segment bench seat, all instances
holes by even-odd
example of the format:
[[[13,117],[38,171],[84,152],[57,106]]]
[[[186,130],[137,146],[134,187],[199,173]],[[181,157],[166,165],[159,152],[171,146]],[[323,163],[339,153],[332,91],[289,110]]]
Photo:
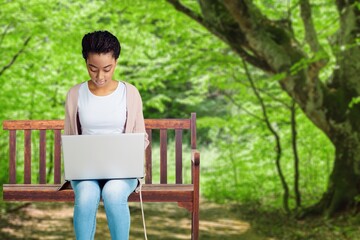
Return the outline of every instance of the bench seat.
[[[45,202],[50,201],[69,202],[74,201],[74,193],[72,189],[68,189],[57,191],[61,184],[3,184],[3,199],[6,201],[25,201],[34,202],[32,201]],[[191,184],[144,184],[142,187],[142,198],[144,202],[193,202],[194,186]],[[129,201],[134,202],[140,201],[140,194],[134,192],[129,196]]]

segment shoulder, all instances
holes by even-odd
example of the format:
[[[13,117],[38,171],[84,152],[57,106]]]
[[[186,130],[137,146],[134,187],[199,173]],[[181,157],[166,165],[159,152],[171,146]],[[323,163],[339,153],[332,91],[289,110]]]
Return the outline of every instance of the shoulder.
[[[71,97],[77,96],[79,92],[80,87],[84,84],[82,83],[78,83],[80,84],[77,84],[70,88],[67,94],[68,98]]]
[[[127,90],[134,91],[138,91],[138,90],[133,84],[123,81],[119,81],[124,84],[125,84],[125,85],[127,89]]]
[[[81,83],[77,84],[70,88],[71,89],[67,92],[71,93],[78,92],[78,91],[83,84],[84,83]]]
[[[138,90],[135,86],[130,83],[124,81],[120,81],[125,84],[126,90],[128,95],[136,97],[140,97],[140,94]]]

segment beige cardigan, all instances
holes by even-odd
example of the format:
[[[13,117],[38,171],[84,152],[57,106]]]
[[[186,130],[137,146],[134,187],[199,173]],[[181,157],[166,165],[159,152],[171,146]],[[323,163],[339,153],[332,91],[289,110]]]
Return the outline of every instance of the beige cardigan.
[[[149,143],[148,137],[146,133],[144,120],[142,108],[142,100],[139,92],[136,87],[129,83],[123,82],[126,87],[126,101],[127,99],[126,108],[126,112],[127,114],[125,126],[125,133],[132,133],[141,132],[145,133],[145,149]],[[77,135],[79,134],[77,114],[78,110],[77,108],[78,104],[78,100],[79,90],[81,83],[76,85],[69,90],[67,94],[65,106],[65,118],[64,135]]]

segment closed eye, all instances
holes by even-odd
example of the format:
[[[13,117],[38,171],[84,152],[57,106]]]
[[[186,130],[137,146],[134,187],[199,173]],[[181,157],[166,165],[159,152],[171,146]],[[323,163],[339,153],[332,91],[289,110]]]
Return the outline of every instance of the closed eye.
[[[107,66],[104,68],[104,72],[110,72],[111,70],[111,66]]]

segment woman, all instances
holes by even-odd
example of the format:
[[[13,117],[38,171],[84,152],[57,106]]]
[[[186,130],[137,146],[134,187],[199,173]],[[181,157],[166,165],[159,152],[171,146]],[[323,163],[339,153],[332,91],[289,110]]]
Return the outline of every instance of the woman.
[[[121,49],[118,39],[108,31],[95,31],[84,36],[82,40],[82,53],[85,60],[90,79],[71,88],[68,92],[65,107],[65,135],[88,134],[117,134],[122,133],[145,132],[141,97],[137,89],[129,83],[113,80],[113,75]],[[121,179],[99,180],[92,180],[70,181],[75,194],[74,217],[74,226],[76,239],[94,239],[96,224],[96,214],[100,199],[102,197],[110,230],[111,238],[124,240],[129,238],[130,222],[130,214],[127,200],[129,195],[134,191],[138,184],[138,179]],[[145,140],[146,147],[148,143],[147,136]]]

